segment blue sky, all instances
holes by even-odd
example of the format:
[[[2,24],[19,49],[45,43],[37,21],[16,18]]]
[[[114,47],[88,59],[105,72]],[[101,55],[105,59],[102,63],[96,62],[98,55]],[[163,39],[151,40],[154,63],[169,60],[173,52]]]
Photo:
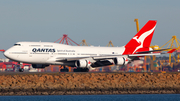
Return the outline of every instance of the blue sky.
[[[136,24],[134,21],[135,17],[139,19],[139,25],[140,29],[148,20],[157,20],[157,25],[152,41],[152,45],[156,44],[161,46],[171,39],[172,36],[175,35],[180,39],[180,31],[179,33],[180,25],[180,5],[179,7],[180,1],[178,0],[1,0],[0,3],[0,49],[7,49],[11,47],[14,43],[21,41],[36,41],[53,42],[63,36],[63,34],[68,34],[69,37],[76,42],[79,43],[84,39],[89,43],[95,46],[106,46],[110,40],[112,41],[115,46],[121,46],[126,44],[136,33]],[[3,54],[0,54],[0,58],[4,58]]]

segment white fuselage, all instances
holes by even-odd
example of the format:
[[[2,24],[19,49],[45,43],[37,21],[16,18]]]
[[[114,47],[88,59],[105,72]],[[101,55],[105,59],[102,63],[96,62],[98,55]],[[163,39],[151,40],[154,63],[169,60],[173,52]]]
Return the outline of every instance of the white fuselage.
[[[19,62],[21,62],[35,64],[64,64],[61,62],[52,61],[57,59],[55,58],[60,58],[64,59],[69,58],[88,57],[100,56],[107,55],[122,55],[125,49],[123,45],[123,47],[103,47],[85,46],[73,46],[61,44],[48,42],[19,42],[9,49],[5,51],[4,55],[10,59]]]

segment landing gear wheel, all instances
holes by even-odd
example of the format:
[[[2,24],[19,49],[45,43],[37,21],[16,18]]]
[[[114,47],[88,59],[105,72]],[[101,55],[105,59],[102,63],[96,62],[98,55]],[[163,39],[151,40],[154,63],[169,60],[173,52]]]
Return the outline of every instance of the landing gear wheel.
[[[20,67],[19,72],[23,72],[24,70],[25,69],[21,68]]]
[[[89,72],[89,69],[87,68],[78,68],[73,70],[75,71],[73,72]]]
[[[63,68],[65,69],[60,69],[60,72],[69,72],[69,69],[67,68]]]
[[[59,72],[69,72],[69,69],[65,67],[67,66],[63,65],[58,68],[63,68],[59,70],[61,71]]]
[[[89,72],[89,69],[87,68],[83,68],[82,67],[81,72]]]

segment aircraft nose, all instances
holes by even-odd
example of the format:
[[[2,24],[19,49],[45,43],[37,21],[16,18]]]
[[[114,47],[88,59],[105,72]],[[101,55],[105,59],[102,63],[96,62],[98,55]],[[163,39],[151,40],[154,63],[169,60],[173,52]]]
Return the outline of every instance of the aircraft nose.
[[[9,56],[9,51],[7,49],[4,53],[4,56],[8,58]]]
[[[5,58],[6,56],[7,58],[8,53],[6,50],[4,53]]]

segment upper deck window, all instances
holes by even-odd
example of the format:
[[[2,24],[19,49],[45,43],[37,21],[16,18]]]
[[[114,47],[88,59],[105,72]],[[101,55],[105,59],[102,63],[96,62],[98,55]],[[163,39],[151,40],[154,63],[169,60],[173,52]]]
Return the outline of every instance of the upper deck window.
[[[14,46],[21,46],[21,44],[14,44]]]
[[[53,45],[44,45],[44,47],[53,47]]]
[[[41,47],[41,45],[30,45],[28,46],[35,47]]]

